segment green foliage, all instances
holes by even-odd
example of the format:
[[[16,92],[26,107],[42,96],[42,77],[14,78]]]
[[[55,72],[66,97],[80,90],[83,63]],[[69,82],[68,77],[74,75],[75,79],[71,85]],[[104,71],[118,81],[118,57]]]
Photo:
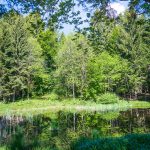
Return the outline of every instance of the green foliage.
[[[98,117],[108,121],[117,118],[119,114],[118,110],[134,107],[139,108],[143,107],[150,108],[150,102],[141,102],[137,101],[129,102],[119,99],[118,95],[122,97],[138,99],[138,95],[150,95],[150,45],[150,33],[149,2],[145,0],[144,1],[138,0],[130,1],[128,10],[123,14],[116,16],[115,12],[109,7],[110,0],[81,0],[46,0],[42,1],[38,0],[28,0],[24,1],[18,0],[5,0],[6,5],[0,3],[0,101],[0,114],[13,113],[15,114],[20,113],[26,115],[30,113],[35,113],[39,114],[49,110],[54,111],[64,110],[77,111],[100,111],[117,110],[117,112],[113,112],[92,116],[89,115],[81,119],[86,120],[86,124],[90,124],[93,129],[97,124],[102,127],[97,130],[94,129],[89,133],[87,129],[85,134],[91,134],[94,139],[79,139],[72,144],[72,149],[90,149],[94,150],[99,149],[130,149],[150,149],[149,143],[150,139],[150,135],[130,135],[118,138],[98,138],[100,132],[107,136],[107,129],[101,126],[105,125],[110,129],[110,125],[103,122],[99,122]],[[20,131],[18,134],[13,135],[13,139],[8,145],[8,149],[28,149],[35,146],[39,142],[43,142],[46,138],[46,134],[39,135],[35,141],[30,140],[26,141],[24,136]],[[59,30],[65,23],[69,23],[74,24],[79,31],[69,35],[59,34]],[[79,16],[80,12],[72,9],[77,3],[85,8],[93,8],[92,13],[85,12],[89,20],[81,21]],[[76,126],[73,131],[68,130],[66,135],[71,139],[75,140],[80,137],[80,133],[76,132]],[[59,129],[60,138],[56,137],[54,139],[56,146],[61,149],[62,145],[61,133]],[[83,29],[78,28],[84,22],[89,22],[89,28]],[[66,149],[69,149],[68,141],[63,140],[63,144]],[[39,120],[38,124],[42,126],[47,126],[47,122],[41,125]],[[59,125],[54,121],[53,126],[58,127]],[[15,128],[11,128],[9,132],[15,132]],[[46,147],[41,148],[37,146],[37,149],[50,149]],[[144,128],[139,128],[140,132],[144,132]],[[5,104],[5,102],[11,102],[12,100],[14,103]],[[75,116],[74,112],[74,121],[78,121]],[[22,99],[22,101],[16,102],[15,101]],[[30,97],[37,98],[31,100]]]
[[[137,93],[141,93],[142,91],[141,90],[149,89],[148,86],[148,80],[146,79],[148,74],[147,69],[149,65],[149,44],[148,46],[149,40],[148,36],[149,38],[150,33],[148,27],[149,29],[149,19],[141,15],[138,16],[135,10],[132,9],[125,12],[125,14],[119,16],[118,21],[120,22],[115,22],[115,20],[110,18],[107,16],[101,11],[96,11],[91,21],[91,26],[89,40],[90,40],[96,54],[101,54],[102,51],[107,51],[110,55],[115,56],[119,56],[121,61],[126,62],[126,64],[123,68],[122,76],[121,77],[119,82],[115,81],[116,86],[113,86],[113,81],[111,84],[113,87],[113,91],[114,91],[119,94],[123,95],[130,94],[130,98],[134,94],[136,98]],[[97,89],[96,91],[94,88],[93,93],[96,93]],[[109,60],[107,60],[107,61],[109,65]],[[107,78],[107,75],[103,76]],[[116,74],[118,73],[115,70]],[[137,3],[138,5],[138,0]]]
[[[120,84],[120,81],[124,80],[126,76],[125,75],[128,71],[128,62],[127,64],[126,60],[122,60],[121,58],[116,55],[112,56],[109,53],[105,52],[104,52],[99,55],[92,58],[90,64],[89,62],[88,79],[88,87],[86,91],[85,95],[87,98],[96,99],[96,96],[100,94],[99,93],[109,92],[113,92],[113,91],[118,89],[118,85]]]
[[[24,1],[18,0],[6,0],[4,6],[2,5],[0,5],[3,10],[1,13],[1,15],[2,15],[9,12],[11,10],[15,10],[13,11],[18,12],[24,14],[28,14],[29,12],[33,14],[40,14],[46,21],[49,28],[53,30],[57,29],[58,28],[62,28],[62,26],[64,22],[68,22],[75,19],[73,18],[75,18],[78,13],[75,13],[71,12],[72,9],[75,4],[76,3],[72,0],[64,0],[66,1],[58,0],[47,0],[43,1],[35,0],[28,0]],[[38,15],[36,16],[38,19]],[[34,33],[36,33],[35,30]]]
[[[59,96],[55,93],[53,91],[51,94],[47,94],[41,97],[43,98],[41,99],[53,101],[59,100]]]
[[[96,139],[80,138],[79,140],[72,144],[72,150],[85,150],[83,149],[90,150],[106,150],[111,149],[120,150],[120,149],[124,150],[141,149],[148,150],[150,147],[149,141],[150,139],[150,135],[148,134],[134,134],[132,135],[128,135],[123,137],[117,138],[102,138]]]
[[[12,137],[12,139],[8,145],[7,144],[8,149],[12,150],[16,150],[23,149],[21,150],[25,149],[25,141],[22,133],[20,131]]]
[[[60,89],[62,85],[65,88],[66,96],[70,96],[71,95],[75,98],[76,95],[82,95],[83,91],[87,84],[86,81],[87,67],[87,63],[92,54],[91,48],[89,46],[87,42],[87,40],[84,36],[79,34],[77,37],[74,35],[69,35],[65,40],[55,59],[57,65],[56,76],[60,80],[59,83],[59,87]],[[73,91],[72,92],[72,93],[69,92]]]
[[[35,13],[30,13],[27,17],[26,15],[26,19],[28,24],[28,29],[30,32],[34,37],[38,37],[40,33],[44,30],[45,25],[44,20],[43,22],[41,15],[37,12],[33,12]]]
[[[123,27],[118,38],[119,38],[118,43],[117,41],[118,49],[122,51],[121,52],[120,55],[123,57],[128,59],[129,63],[130,63],[129,68],[131,71],[130,75],[129,76],[129,82],[128,80],[129,87],[133,94],[134,93],[139,93],[142,91],[140,91],[142,87],[144,84],[147,74],[147,68],[149,65],[148,61],[149,59],[149,44],[148,46],[149,41],[147,37],[149,37],[150,33],[149,29],[149,23],[144,18],[144,16],[140,16],[135,19],[134,20],[131,16],[131,12],[126,12],[126,14],[121,18],[122,20]],[[145,88],[147,88],[146,84],[145,83]]]
[[[119,112],[111,112],[110,110],[110,112],[102,114],[102,118],[106,120],[112,120],[118,118],[119,114],[120,116]]]
[[[26,139],[26,137],[23,133],[25,132],[21,130],[23,129],[22,128],[18,129],[16,133],[13,135],[12,134],[11,140],[10,138],[7,144],[7,148],[5,149],[12,150],[19,150],[34,149],[39,149],[39,147],[40,146],[38,146],[40,142],[38,138],[39,137],[37,137],[33,139]],[[40,148],[42,150],[48,150],[48,146],[46,147]]]
[[[26,19],[19,15],[15,14],[14,13],[12,17],[10,13],[10,20],[6,17],[4,21],[5,22],[1,22],[2,29],[1,36],[1,42],[0,46],[1,52],[1,71],[2,69],[1,76],[2,76],[1,81],[2,91],[1,98],[5,101],[14,101],[19,98],[23,98],[26,96],[30,97],[28,96],[32,95],[33,87],[34,83],[33,78],[37,77],[37,75],[41,72],[43,72],[43,65],[42,50],[39,44],[36,39],[31,36],[30,35],[27,29],[28,26],[26,22]],[[7,30],[6,28],[7,25]]]
[[[116,94],[110,93],[107,93],[103,94],[99,96],[96,97],[96,102],[99,103],[105,104],[118,103],[119,102],[119,98]]]
[[[47,71],[50,72],[55,68],[54,57],[56,56],[56,52],[58,48],[57,35],[56,33],[47,29],[46,31],[42,31],[38,36],[38,42],[40,43],[41,47],[43,50],[42,49],[42,54],[45,60],[45,63]]]
[[[136,1],[129,3],[129,9],[123,14],[116,17],[114,12],[108,7],[108,1],[93,1],[87,0],[83,2],[79,0],[75,2],[72,0],[60,1],[62,0],[44,1],[41,2],[37,0],[33,1],[7,0],[6,2],[8,6],[0,5],[2,9],[0,21],[0,85],[0,99],[5,102],[28,98],[28,99],[32,96],[39,96],[54,92],[61,97],[69,99],[71,97],[86,100],[96,101],[104,103],[100,96],[104,93],[114,93],[122,97],[138,99],[138,94],[149,95],[150,91],[150,71],[149,66],[150,54],[149,47],[150,25],[148,16],[149,14],[147,2]],[[55,30],[65,22],[75,23],[75,27],[78,29],[79,25],[83,23],[78,16],[80,12],[72,11],[72,7],[78,3],[87,8],[89,3],[93,9],[95,9],[93,14],[86,13],[89,20],[89,28],[84,29],[69,35],[59,34],[59,30]],[[115,103],[115,97],[108,95],[103,96],[106,103]],[[144,12],[140,9],[141,15],[138,14],[137,7],[141,8],[146,11]],[[14,6],[14,10],[10,7],[9,6]],[[25,17],[22,13],[26,13]],[[55,99],[54,95],[51,99]]]

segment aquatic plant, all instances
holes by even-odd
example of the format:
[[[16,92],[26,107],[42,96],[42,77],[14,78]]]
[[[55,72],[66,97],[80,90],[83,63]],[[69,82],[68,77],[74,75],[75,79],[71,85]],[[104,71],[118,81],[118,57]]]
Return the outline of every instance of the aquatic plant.
[[[83,137],[79,139],[72,143],[71,148],[71,150],[134,150],[132,149],[139,150],[149,150],[150,148],[150,142],[149,144],[150,138],[150,134],[130,134],[125,136],[117,138],[109,137],[111,138],[105,138],[91,139]]]

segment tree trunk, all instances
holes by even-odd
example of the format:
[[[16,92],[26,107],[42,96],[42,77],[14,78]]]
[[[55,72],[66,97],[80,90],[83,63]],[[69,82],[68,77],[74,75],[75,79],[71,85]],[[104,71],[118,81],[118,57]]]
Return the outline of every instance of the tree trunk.
[[[30,74],[28,77],[28,81],[27,94],[27,98],[29,101],[30,91]]]
[[[137,92],[135,90],[135,95],[134,99],[137,99]]]
[[[14,88],[13,99],[13,103],[15,100],[15,93],[16,93]]]
[[[75,86],[73,82],[72,89],[73,99],[75,99]]]
[[[22,101],[24,98],[24,90],[22,90]]]
[[[27,94],[27,98],[29,101],[29,91],[30,91],[28,86]]]
[[[73,116],[75,116],[73,118],[74,130],[75,132],[76,126],[76,114],[75,112]]]

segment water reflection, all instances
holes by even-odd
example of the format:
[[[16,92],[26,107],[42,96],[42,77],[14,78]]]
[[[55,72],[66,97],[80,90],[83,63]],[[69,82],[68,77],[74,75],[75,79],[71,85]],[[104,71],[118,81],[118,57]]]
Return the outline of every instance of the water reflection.
[[[65,112],[61,111],[56,113],[47,113],[35,116],[30,116],[26,117],[22,116],[0,116],[0,145],[7,148],[12,149],[33,149],[39,147],[50,149],[70,149],[70,143],[76,139],[82,136],[89,137],[98,137],[115,136],[119,136],[124,135],[130,133],[150,133],[150,109],[134,109],[124,112],[109,112],[105,113],[97,112],[90,113],[86,112],[75,113]]]

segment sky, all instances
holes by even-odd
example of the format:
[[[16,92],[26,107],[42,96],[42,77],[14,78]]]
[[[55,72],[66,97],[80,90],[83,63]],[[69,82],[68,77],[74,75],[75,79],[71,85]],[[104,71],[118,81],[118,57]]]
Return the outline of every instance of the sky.
[[[122,13],[127,9],[129,1],[125,0],[126,1],[121,0],[123,1],[119,0],[115,0],[117,1],[113,2],[110,4],[111,8],[112,8],[117,11],[117,15],[118,14]],[[65,27],[61,30],[60,31],[60,32],[64,32],[65,36],[66,35],[74,31],[74,25],[66,24],[62,25]],[[74,9],[76,11],[80,11],[80,17],[83,19],[81,20],[86,20],[87,18],[86,13],[81,6],[75,6]],[[88,26],[87,22],[86,24],[85,22],[84,24],[80,26],[82,28]],[[4,3],[6,1],[4,0],[0,0],[0,4]]]
[[[121,1],[117,0],[119,1],[113,2],[110,4],[111,8],[112,8],[117,11],[117,13],[118,15],[125,12],[125,11],[128,7],[128,3],[130,2],[126,1]],[[65,24],[64,23],[64,28],[62,29],[62,33],[63,31],[65,35],[66,35],[74,31],[74,26],[73,25]],[[84,20],[87,19],[86,12],[81,8],[83,7],[76,7],[74,8],[78,10],[82,13],[80,13],[80,17]],[[85,24],[80,27],[85,27],[89,25]]]
[[[129,1],[117,1],[119,2],[115,2],[111,3],[111,7],[116,10],[118,14],[123,13],[128,7],[128,5]]]

